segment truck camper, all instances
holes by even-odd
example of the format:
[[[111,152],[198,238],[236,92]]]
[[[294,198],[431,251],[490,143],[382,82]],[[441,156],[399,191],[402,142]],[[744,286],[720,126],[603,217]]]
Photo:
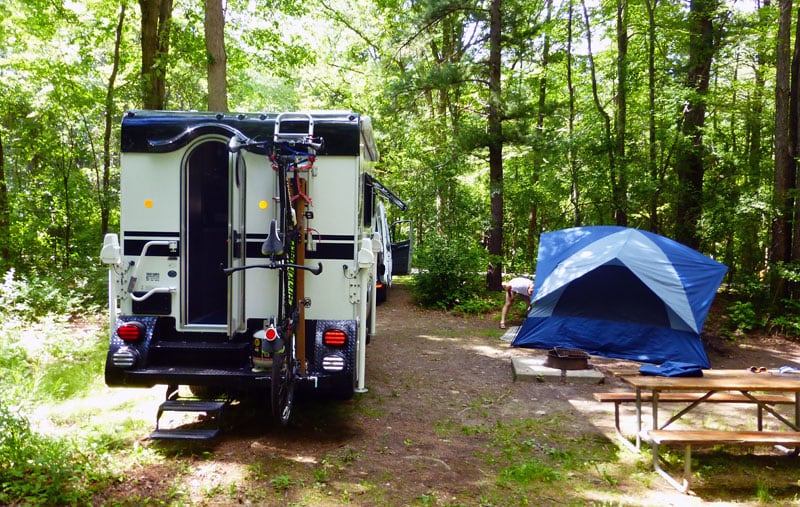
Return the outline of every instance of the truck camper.
[[[252,397],[264,401],[276,422],[289,423],[296,390],[307,388],[343,400],[365,390],[366,342],[375,331],[377,259],[385,243],[376,231],[387,231],[386,223],[376,226],[379,196],[405,209],[405,204],[375,179],[373,169],[378,157],[369,117],[350,112],[223,114],[191,112],[129,111],[122,119],[120,169],[120,233],[105,236],[100,258],[109,268],[110,343],[104,375],[108,386],[133,387],[167,386],[167,397],[159,409],[152,438],[205,439],[218,434],[224,409],[234,400]],[[188,429],[159,427],[164,412],[195,412],[207,414],[212,427]]]

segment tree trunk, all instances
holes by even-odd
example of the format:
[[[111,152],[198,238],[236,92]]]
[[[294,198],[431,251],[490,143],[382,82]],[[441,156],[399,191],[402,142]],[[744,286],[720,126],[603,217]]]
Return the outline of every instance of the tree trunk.
[[[658,232],[660,228],[659,224],[660,184],[660,173],[658,168],[657,155],[656,104],[655,98],[656,88],[655,54],[656,44],[656,32],[655,11],[658,0],[645,0],[648,16],[648,132],[648,172],[654,189],[649,202],[649,229],[654,232]]]
[[[568,97],[569,108],[568,119],[568,155],[567,153],[571,184],[570,200],[573,210],[573,226],[580,226],[582,223],[582,217],[580,207],[580,192],[578,182],[578,176],[577,163],[575,155],[574,142],[575,100],[575,90],[572,73],[572,53],[573,19],[574,9],[573,0],[569,0],[568,6],[567,35],[567,50],[566,54]]]
[[[547,71],[550,58],[550,43],[549,28],[546,28],[543,44],[541,64],[541,76],[539,80],[539,87],[536,129],[534,133],[534,148],[532,158],[532,169],[531,184],[532,190],[530,212],[529,210],[526,250],[528,260],[532,262],[535,258],[536,247],[538,243],[539,228],[538,221],[538,204],[536,195],[542,167],[542,152],[544,145],[544,122],[546,111]],[[553,0],[545,0],[546,12],[545,27],[549,27],[552,15]]]
[[[770,61],[762,48],[756,55],[754,74],[754,91],[748,102],[748,114],[746,120],[746,130],[745,151],[747,158],[747,171],[745,175],[745,181],[750,183],[759,181],[761,172],[764,98],[764,91],[766,87],[765,74],[766,67],[765,62]],[[752,247],[742,249],[738,256],[738,263],[727,261],[731,268],[728,276],[733,277],[736,263],[742,273],[756,273],[764,270],[764,257],[762,249],[757,246],[763,242],[760,238],[763,213],[760,209],[754,209],[745,215],[744,222],[740,227],[741,242]],[[759,48],[765,47],[765,43],[759,43]],[[761,6],[762,16],[765,8]],[[762,37],[768,37],[765,33]]]
[[[2,131],[0,131],[0,263],[3,273],[10,263],[10,216],[8,192],[5,174],[4,155],[2,136]]]
[[[141,10],[142,88],[143,108],[148,109],[164,109],[166,101],[166,60],[169,50],[169,37],[173,0],[139,0]]]
[[[228,111],[226,69],[227,63],[224,35],[224,21],[223,0],[205,0],[205,35],[207,56],[208,84],[208,110],[226,112]]]
[[[628,5],[627,0],[617,0],[617,72],[618,76],[617,105],[615,113],[615,126],[616,132],[615,147],[617,167],[617,180],[613,190],[616,224],[622,226],[628,226],[627,197],[627,169],[625,143],[626,139],[627,93],[628,57]]]
[[[683,111],[682,134],[684,138],[676,160],[676,170],[678,181],[678,193],[675,207],[677,216],[675,236],[676,240],[690,247],[697,249],[700,245],[698,230],[703,208],[704,152],[703,139],[706,111],[706,98],[709,87],[711,65],[717,45],[714,31],[713,18],[718,6],[718,0],[691,0],[688,26],[689,34],[689,59],[687,85],[690,91],[690,97]]]
[[[800,37],[800,11],[798,11],[795,29],[795,40],[791,71],[790,106],[790,117],[789,134],[791,145],[791,175],[792,187],[790,193],[793,197],[794,205],[791,236],[792,238],[790,259],[795,262],[800,259],[800,201],[797,197],[797,190],[800,186],[796,157],[800,152]],[[798,298],[797,285],[794,282],[791,297]]]
[[[116,113],[114,106],[114,91],[116,78],[119,69],[120,51],[126,6],[125,2],[121,2],[118,23],[116,28],[112,69],[108,81],[105,101],[103,143],[103,172],[99,190],[99,204],[101,216],[101,237],[105,235],[109,230],[111,191],[111,166],[112,162],[111,149],[111,138],[114,120]]]
[[[490,265],[487,271],[487,286],[489,290],[502,290],[503,248],[503,162],[502,158],[503,144],[502,134],[501,71],[502,67],[501,50],[502,15],[501,16],[502,0],[492,0],[490,6],[489,78],[489,102],[488,111],[490,192],[491,206],[491,226],[489,232],[488,244],[490,257]]]
[[[615,219],[619,225],[621,210],[625,208],[624,202],[625,198],[624,192],[620,190],[620,178],[617,170],[616,155],[612,139],[611,118],[602,105],[599,97],[595,63],[592,48],[592,40],[591,27],[585,0],[581,0],[582,7],[586,29],[586,36],[588,59],[593,100],[597,111],[603,120],[604,134],[605,138],[603,143],[608,157],[609,175]]]
[[[792,171],[792,149],[790,135],[790,44],[792,0],[779,0],[780,13],[777,40],[776,63],[775,128],[775,166],[773,186],[773,203],[772,238],[769,258],[771,265],[771,286],[774,301],[779,301],[787,296],[787,284],[776,268],[776,263],[787,262],[791,257],[791,225],[792,203],[790,191],[793,184]]]

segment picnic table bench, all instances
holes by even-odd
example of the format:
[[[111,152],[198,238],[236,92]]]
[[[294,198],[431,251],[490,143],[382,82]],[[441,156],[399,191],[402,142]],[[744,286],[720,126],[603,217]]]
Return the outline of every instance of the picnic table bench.
[[[705,430],[645,430],[641,432],[641,439],[652,446],[653,463],[654,469],[674,487],[684,493],[689,490],[691,479],[691,452],[692,446],[734,445],[741,446],[755,446],[759,445],[774,446],[782,446],[800,448],[800,432],[772,431],[727,431]],[[683,445],[685,449],[684,458],[684,470],[682,480],[678,481],[662,468],[660,464],[659,447],[664,445]]]
[[[741,393],[715,392],[710,395],[700,392],[664,392],[658,394],[658,402],[663,403],[699,403],[700,401],[708,403],[754,403],[751,398]],[[614,403],[615,415],[615,428],[618,435],[625,445],[631,445],[620,429],[620,405],[627,403],[633,403],[637,401],[636,392],[594,392],[594,398],[598,401],[604,403]],[[769,405],[787,405],[794,404],[795,400],[781,394],[762,394],[754,396],[758,400]],[[757,411],[757,428],[760,432],[763,428],[763,409],[759,403]],[[640,396],[641,403],[651,403],[654,395],[650,392],[642,392]]]
[[[755,372],[743,370],[703,370],[703,377],[666,377],[643,375],[631,372],[617,374],[621,380],[633,388],[636,392],[617,392],[595,393],[596,400],[615,404],[615,426],[619,437],[628,447],[638,451],[642,440],[652,446],[654,469],[675,488],[685,493],[689,490],[691,475],[691,446],[735,445],[740,446],[775,446],[794,449],[791,454],[797,455],[800,448],[800,380],[797,376]],[[726,431],[701,428],[673,429],[667,427],[698,406],[705,403],[752,403],[758,407],[758,431]],[[681,483],[663,470],[660,464],[659,447],[668,445],[681,445],[685,447],[684,475]],[[624,403],[636,403],[637,430],[635,447],[621,434],[619,420],[619,406]],[[658,403],[687,403],[684,407],[661,426],[658,422]],[[763,431],[763,410],[787,427],[787,431]],[[642,430],[642,407],[646,402],[652,406],[652,428]],[[777,411],[775,405],[794,405],[794,415],[791,419]]]

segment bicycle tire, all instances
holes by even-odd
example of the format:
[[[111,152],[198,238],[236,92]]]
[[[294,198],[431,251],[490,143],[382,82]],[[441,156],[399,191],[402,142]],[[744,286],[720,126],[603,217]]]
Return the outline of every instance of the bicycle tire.
[[[274,353],[272,368],[271,391],[271,402],[272,414],[274,421],[286,427],[289,423],[294,402],[295,380],[295,369],[291,356],[290,347],[284,346],[283,351]]]

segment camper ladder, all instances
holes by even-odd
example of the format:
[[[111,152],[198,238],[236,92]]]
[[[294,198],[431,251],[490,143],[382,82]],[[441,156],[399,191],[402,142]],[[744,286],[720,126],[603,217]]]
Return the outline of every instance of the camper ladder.
[[[318,150],[322,144],[321,139],[314,136],[314,121],[312,115],[306,113],[288,112],[277,115],[274,125],[273,144],[299,145],[312,150]],[[307,128],[302,129],[303,125]]]
[[[222,429],[223,411],[230,403],[230,399],[218,400],[210,400],[184,397],[180,396],[178,386],[172,385],[167,388],[166,400],[159,407],[156,419],[156,428],[150,435],[150,439],[195,440],[206,440],[211,439],[218,435]],[[165,412],[206,414],[207,418],[201,422],[186,424],[173,428],[160,428],[161,418]]]

